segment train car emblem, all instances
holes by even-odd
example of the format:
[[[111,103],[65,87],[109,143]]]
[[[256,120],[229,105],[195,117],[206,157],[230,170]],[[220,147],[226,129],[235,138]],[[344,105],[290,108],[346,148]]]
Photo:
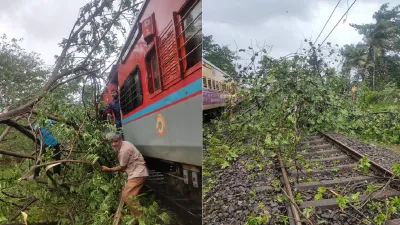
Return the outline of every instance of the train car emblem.
[[[164,117],[163,118],[162,114],[158,114],[156,117],[156,131],[159,136],[163,136],[166,130],[166,125]]]

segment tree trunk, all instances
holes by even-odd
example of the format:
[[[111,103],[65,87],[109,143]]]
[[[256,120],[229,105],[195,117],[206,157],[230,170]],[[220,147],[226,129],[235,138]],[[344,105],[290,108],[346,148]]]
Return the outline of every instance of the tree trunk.
[[[373,78],[373,89],[375,92],[375,74],[376,68],[375,70],[376,66],[375,62],[376,64],[375,60],[376,62],[375,58],[375,54],[373,52],[373,60],[374,64],[373,69],[373,76],[372,74]]]

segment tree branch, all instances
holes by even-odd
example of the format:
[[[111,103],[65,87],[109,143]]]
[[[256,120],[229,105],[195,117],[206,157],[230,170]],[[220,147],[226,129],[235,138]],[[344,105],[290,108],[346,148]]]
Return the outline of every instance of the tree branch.
[[[112,20],[107,28],[99,39],[99,41],[93,46],[91,51],[90,51],[86,57],[86,59],[82,62],[85,63],[86,63],[94,52],[96,51],[98,47],[110,30],[115,22],[116,22],[119,17],[123,12],[124,11],[119,11]]]
[[[66,123],[64,124],[74,127],[74,129],[78,130],[79,128],[79,126],[75,123],[68,121],[63,118],[58,117],[58,116],[48,114],[44,113],[46,114],[43,114],[43,116],[52,120],[56,120],[55,121]],[[38,115],[39,113],[37,111],[33,110],[33,114]]]
[[[39,99],[35,99],[31,100],[25,104],[10,111],[0,114],[0,123],[4,123],[4,121],[8,120],[17,115],[21,115],[28,112],[31,107],[41,98],[39,96]]]
[[[9,127],[8,125],[6,128],[0,136],[0,143],[4,138],[7,134],[8,134],[11,129],[10,125]]]
[[[79,20],[79,17],[74,25],[74,26],[71,30],[70,35],[65,46],[64,47],[61,54],[60,55],[57,60],[57,64],[55,66],[53,71],[52,76],[56,76],[57,72],[59,71],[62,64],[63,60],[69,49],[71,44],[72,40],[76,38],[78,35],[90,21],[91,21],[99,14],[100,14],[103,9],[104,9],[106,1],[103,1],[101,5],[96,9],[94,13],[90,15],[80,27],[75,31],[74,30]]]
[[[19,208],[20,208],[24,207],[17,204],[12,202],[8,202],[0,198],[0,201],[6,204],[10,204]]]
[[[49,89],[49,92],[52,92],[53,91],[60,86],[69,82],[78,78],[82,77],[91,73],[97,72],[97,71],[101,70],[101,68],[97,68],[99,69],[89,71],[72,77],[66,80],[56,84]]]
[[[13,221],[20,216],[21,212],[27,209],[27,208],[38,200],[37,198],[33,197],[30,201],[17,212],[10,220],[11,221]]]
[[[4,123],[8,125],[9,126],[13,127],[32,140],[35,141],[35,138],[33,134],[23,126],[17,123],[16,121],[12,120],[4,120],[6,121],[1,121],[0,123]]]
[[[81,122],[81,126],[78,129],[77,135],[75,137],[71,145],[71,148],[68,154],[68,156],[64,159],[68,159],[71,155],[74,149],[75,144],[77,140],[80,135],[80,133],[83,127],[84,123],[85,122],[87,117],[85,115],[85,117],[82,123]]]
[[[0,136],[0,142],[4,139],[7,134],[8,134],[12,127],[8,126],[6,128]],[[15,121],[17,121],[23,117],[21,116],[19,116],[15,118]]]
[[[32,159],[33,161],[34,157],[31,155],[29,155],[27,154],[14,152],[3,150],[0,149],[0,154],[16,157],[21,158],[25,158]]]
[[[59,163],[68,163],[66,162],[73,163],[79,163],[86,164],[90,165],[94,167],[98,167],[99,166],[98,164],[94,164],[90,162],[82,160],[57,160],[59,161],[54,161],[40,164],[38,165],[32,166],[30,170],[23,175],[20,179],[21,180],[26,179],[28,175],[32,172],[37,168],[48,165],[51,165]]]
[[[74,74],[83,70],[87,67],[87,65],[83,63],[80,64],[74,68],[66,70],[57,75],[57,80],[61,78],[69,75]],[[55,82],[47,89],[46,90],[50,89],[51,86],[54,85]]]

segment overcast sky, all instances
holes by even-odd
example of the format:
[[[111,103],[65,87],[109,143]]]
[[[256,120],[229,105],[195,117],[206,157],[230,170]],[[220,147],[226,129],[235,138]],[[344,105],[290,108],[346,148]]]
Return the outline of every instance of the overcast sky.
[[[265,43],[273,46],[271,55],[275,57],[283,56],[296,51],[304,38],[310,38],[314,41],[323,27],[329,16],[338,2],[338,0],[217,0],[203,0],[203,31],[205,35],[213,35],[213,39],[219,44],[229,45],[232,50],[236,50],[235,41],[240,48],[247,48],[250,44],[252,40],[253,46],[256,41],[261,45]],[[351,23],[360,24],[373,22],[373,13],[379,9],[382,4],[389,3],[390,8],[400,3],[398,0],[358,0],[349,11],[346,22],[340,23],[329,37],[325,43],[328,41],[340,45],[359,42],[363,39],[353,28],[348,25]],[[317,42],[323,41],[354,0],[342,0],[325,28]]]
[[[28,51],[34,51],[40,54],[47,65],[54,65],[54,55],[60,54],[61,50],[57,45],[62,39],[68,37],[70,31],[77,18],[79,10],[88,0],[29,0],[1,0],[0,15],[0,35],[7,34],[8,38],[23,38],[22,46]]]
[[[234,51],[236,47],[234,41],[242,48],[248,46],[251,40],[274,46],[271,53],[274,56],[282,56],[295,51],[299,48],[301,41],[305,38],[313,37],[313,41],[325,23],[338,0],[203,0],[203,32],[207,35],[213,35],[216,42],[220,44],[228,44]],[[62,38],[67,37],[77,17],[79,8],[90,0],[1,0],[0,15],[0,34],[6,33],[9,38],[24,38],[22,46],[29,51],[39,52],[46,63],[51,66],[54,62],[53,55],[61,53],[58,44]],[[399,0],[358,0],[351,9],[345,23],[340,23],[327,41],[341,45],[348,43],[356,43],[361,40],[361,36],[348,24],[373,22],[372,15],[383,3],[389,2],[392,7]],[[350,6],[353,0],[342,0],[324,31],[319,40],[322,41],[347,9],[347,1]]]

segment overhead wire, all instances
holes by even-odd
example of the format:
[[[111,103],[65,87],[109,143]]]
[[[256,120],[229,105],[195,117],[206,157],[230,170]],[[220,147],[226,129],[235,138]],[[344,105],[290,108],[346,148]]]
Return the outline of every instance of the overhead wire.
[[[337,4],[330,15],[324,26],[320,32],[318,36],[314,42],[314,46],[315,44],[324,30],[327,24],[330,20],[332,16],[339,4],[340,4],[341,0],[339,0]]]
[[[342,16],[338,22],[336,24],[327,36],[319,46],[318,49],[319,50],[323,44],[334,30],[343,18],[346,14],[347,15],[348,12],[356,2],[358,0],[354,0],[354,1],[347,10]]]

